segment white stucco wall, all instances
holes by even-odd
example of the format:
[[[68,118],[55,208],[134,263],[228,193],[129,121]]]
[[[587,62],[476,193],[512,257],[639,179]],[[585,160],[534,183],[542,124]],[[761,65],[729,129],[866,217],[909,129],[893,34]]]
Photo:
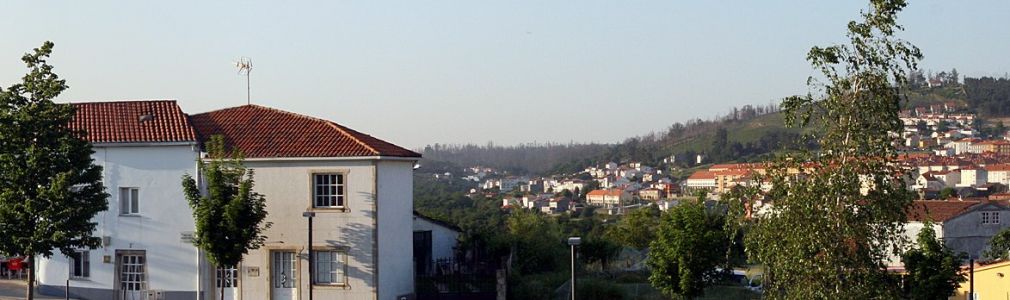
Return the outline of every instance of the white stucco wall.
[[[454,255],[454,249],[457,245],[458,241],[459,232],[441,225],[432,222],[426,219],[414,216],[413,231],[432,231],[432,259],[451,259]]]
[[[267,198],[268,221],[274,224],[264,233],[267,237],[264,247],[248,254],[243,262],[241,294],[243,300],[270,299],[270,251],[295,251],[299,253],[297,299],[308,299],[307,220],[301,214],[309,209],[315,211],[313,249],[340,248],[348,250],[346,287],[314,286],[314,299],[393,299],[396,295],[413,293],[412,248],[412,175],[413,161],[391,162],[369,160],[321,159],[317,160],[282,160],[266,161],[246,160],[246,166],[255,170],[256,190]],[[312,209],[311,174],[321,172],[339,172],[345,174],[347,211]],[[259,276],[254,277],[247,271],[251,268],[259,268]],[[376,208],[380,214],[376,220]]]
[[[411,294],[414,290],[413,251],[413,161],[378,161],[378,216],[379,288],[378,299],[394,299],[398,296]]]
[[[925,226],[925,223],[917,221],[910,221],[904,224],[904,235],[909,244],[908,246],[913,247],[916,243],[918,234],[920,233]],[[901,259],[901,257],[891,254],[888,258],[887,266],[903,266]],[[934,222],[932,226],[937,238],[941,240],[944,236],[942,225]]]
[[[103,167],[103,182],[110,196],[107,211],[101,212],[94,219],[98,224],[95,236],[111,236],[111,243],[107,246],[90,251],[90,278],[70,281],[72,287],[99,289],[114,289],[116,249],[146,250],[149,289],[156,290],[194,292],[198,290],[198,251],[193,245],[181,242],[180,233],[194,231],[192,216],[181,186],[181,177],[185,174],[196,174],[196,164],[197,152],[189,145],[171,146],[115,147],[96,147],[93,156],[96,164]],[[44,259],[39,262],[39,284],[63,286],[68,275],[67,257],[59,254],[48,260]],[[139,216],[120,216],[120,187],[139,187]],[[111,258],[108,263],[103,262],[104,255]]]

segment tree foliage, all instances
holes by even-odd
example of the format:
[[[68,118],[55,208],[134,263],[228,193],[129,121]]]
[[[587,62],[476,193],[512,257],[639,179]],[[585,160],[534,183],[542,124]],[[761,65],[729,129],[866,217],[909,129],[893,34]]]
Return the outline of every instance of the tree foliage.
[[[730,244],[730,240],[724,229],[725,220],[723,214],[706,210],[705,204],[685,201],[670,210],[662,216],[655,239],[651,244],[649,257],[647,263],[651,270],[649,280],[653,286],[670,296],[678,296],[690,298],[702,295],[706,286],[718,278],[717,266],[727,267],[726,254]]]
[[[53,43],[47,42],[21,59],[27,64],[29,71],[20,82],[0,91],[0,180],[0,231],[5,234],[0,246],[0,252],[9,255],[29,255],[29,264],[33,264],[35,256],[51,257],[57,249],[64,254],[72,253],[76,249],[100,247],[100,239],[92,235],[97,224],[92,220],[96,214],[107,209],[107,194],[102,183],[102,168],[93,164],[91,144],[84,139],[86,132],[73,130],[67,126],[74,116],[74,106],[51,101],[67,88],[66,82],[56,75],[47,60],[52,51]],[[33,286],[35,271],[29,273],[29,287]],[[27,288],[28,299],[33,298],[32,288]]]
[[[655,205],[648,205],[632,211],[620,219],[615,226],[609,229],[606,234],[608,238],[623,245],[639,249],[646,249],[656,237],[656,230],[659,224],[661,212]]]
[[[1000,259],[1010,259],[1010,228],[1002,230],[992,237],[989,242],[989,249],[983,254],[986,258],[995,260]]]
[[[807,80],[812,89],[811,94],[786,98],[783,103],[787,124],[793,126],[812,126],[820,129],[817,137],[820,148],[816,153],[804,152],[791,153],[774,163],[765,179],[774,186],[765,196],[771,205],[767,211],[755,215],[746,238],[748,257],[766,265],[765,296],[772,299],[869,299],[897,297],[884,264],[889,255],[898,255],[903,244],[903,226],[906,208],[913,197],[906,189],[902,169],[893,163],[897,153],[890,133],[903,130],[898,115],[904,97],[899,92],[906,82],[908,69],[914,69],[922,54],[914,45],[893,36],[903,28],[895,22],[897,15],[907,4],[902,0],[870,0],[870,9],[861,13],[862,19],[848,23],[848,44],[812,48],[806,57],[820,73],[820,77]],[[735,200],[756,201],[755,192]],[[735,213],[736,221],[742,220],[743,213]],[[753,202],[743,207],[755,207]]]
[[[902,258],[907,274],[905,279],[906,297],[910,299],[946,299],[951,296],[965,279],[960,272],[961,261],[968,257],[963,253],[955,253],[940,240],[936,238],[932,223],[926,222],[917,237],[917,246],[904,253]]]
[[[972,78],[966,77],[964,80],[964,87],[968,104],[974,110],[984,116],[991,117],[1001,117],[1010,116],[1010,78],[996,78],[990,77]]]
[[[194,245],[206,251],[208,260],[220,267],[237,266],[248,251],[258,249],[265,241],[264,231],[272,225],[264,221],[267,215],[265,207],[266,201],[264,196],[253,191],[254,184],[253,171],[245,168],[242,163],[242,156],[239,151],[227,151],[222,137],[216,134],[204,145],[208,154],[209,162],[199,161],[199,169],[206,187],[205,194],[199,189],[196,180],[187,174],[183,176],[182,185],[193,214],[196,226]]]

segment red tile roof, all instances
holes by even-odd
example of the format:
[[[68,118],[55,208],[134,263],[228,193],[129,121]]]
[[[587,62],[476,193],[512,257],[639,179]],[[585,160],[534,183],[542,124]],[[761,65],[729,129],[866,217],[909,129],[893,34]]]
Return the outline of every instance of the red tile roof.
[[[75,116],[69,125],[71,129],[83,130],[87,132],[86,139],[93,143],[124,143],[147,142],[196,142],[196,135],[186,116],[174,100],[146,100],[136,101],[72,103],[76,110]]]
[[[624,190],[620,189],[612,189],[608,190],[595,190],[588,193],[587,196],[619,196],[623,194]]]
[[[716,177],[716,173],[712,171],[698,170],[688,177],[688,180],[698,180],[715,179]]]
[[[968,210],[972,207],[983,202],[976,200],[963,200],[965,201],[951,200],[947,201],[943,200],[916,200],[909,208],[906,215],[909,221],[922,221],[929,220],[935,222],[944,222],[953,218]]]
[[[202,143],[213,135],[223,135],[227,146],[241,150],[247,158],[292,157],[332,157],[367,156],[420,157],[420,154],[350,129],[330,121],[256,105],[245,105],[193,115],[189,116]]]

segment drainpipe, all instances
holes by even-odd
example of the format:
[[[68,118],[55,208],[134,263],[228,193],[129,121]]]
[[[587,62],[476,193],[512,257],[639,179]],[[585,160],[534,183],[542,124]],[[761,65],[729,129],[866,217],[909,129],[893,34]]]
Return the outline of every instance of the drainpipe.
[[[970,259],[969,266],[969,281],[970,283],[968,299],[970,300],[978,300],[976,299],[975,299],[974,286],[974,265],[975,261],[974,259]]]

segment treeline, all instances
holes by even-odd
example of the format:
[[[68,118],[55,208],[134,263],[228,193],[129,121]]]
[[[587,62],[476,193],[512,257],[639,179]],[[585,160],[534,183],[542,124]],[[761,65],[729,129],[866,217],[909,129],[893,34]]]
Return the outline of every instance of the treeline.
[[[1005,77],[999,78],[988,77],[974,78],[965,77],[964,80],[964,88],[968,104],[974,110],[981,115],[989,117],[1003,117],[1010,116],[1010,79]]]
[[[421,151],[426,161],[439,161],[461,166],[482,165],[521,174],[544,174],[567,173],[578,171],[588,166],[607,162],[638,161],[648,164],[657,164],[666,158],[677,154],[678,161],[692,153],[675,153],[674,149],[676,145],[701,136],[714,134],[715,130],[728,124],[748,121],[761,116],[779,112],[779,107],[775,102],[767,105],[748,105],[736,107],[724,114],[716,116],[708,120],[697,119],[674,123],[661,133],[654,132],[630,138],[618,144],[583,144],[531,143],[512,146],[502,146],[491,143],[484,145],[452,145],[436,144],[427,146]],[[773,136],[751,144],[740,144],[734,152],[747,153],[763,152],[770,145],[786,137],[774,132]]]
[[[596,155],[612,145],[604,144],[576,144],[532,143],[513,146],[501,146],[488,143],[487,145],[481,146],[471,144],[465,145],[446,145],[438,144],[426,146],[422,152],[424,160],[423,164],[440,164],[445,162],[462,167],[474,166],[478,165],[490,167],[516,174],[540,174],[548,171],[559,162],[566,161],[573,157],[587,157]]]

